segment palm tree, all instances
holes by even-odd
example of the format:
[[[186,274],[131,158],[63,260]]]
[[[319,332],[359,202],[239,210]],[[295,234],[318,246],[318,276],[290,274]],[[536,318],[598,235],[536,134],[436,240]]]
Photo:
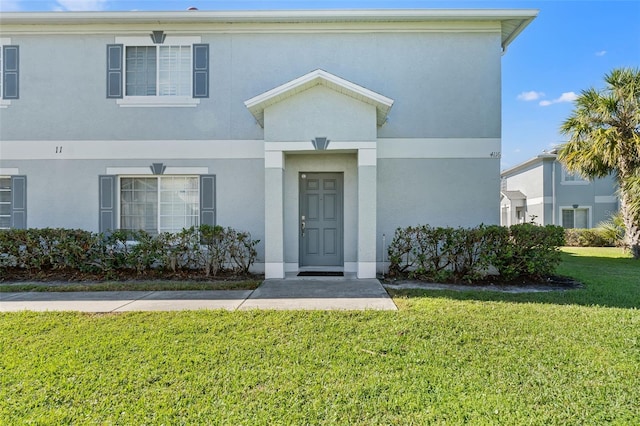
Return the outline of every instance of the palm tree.
[[[600,91],[592,88],[583,91],[575,101],[573,113],[561,125],[561,132],[569,137],[569,141],[559,147],[558,158],[568,170],[579,173],[587,178],[603,177],[613,173],[617,180],[620,190],[620,205],[626,232],[625,238],[634,258],[640,259],[640,68],[616,68],[604,77],[606,87]]]

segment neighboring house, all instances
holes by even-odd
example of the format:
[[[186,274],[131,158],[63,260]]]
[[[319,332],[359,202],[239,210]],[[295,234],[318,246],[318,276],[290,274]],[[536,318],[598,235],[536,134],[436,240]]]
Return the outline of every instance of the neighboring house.
[[[569,173],[557,159],[557,154],[553,151],[538,156],[502,172],[501,209],[501,224],[507,226],[518,223],[533,222],[544,225],[552,224],[570,228],[591,228],[608,219],[618,211],[617,185],[613,176],[590,180],[582,178],[579,174]]]
[[[501,142],[501,58],[510,43],[538,14],[533,10],[329,10],[324,11],[0,13],[0,42],[3,47],[3,96],[0,112],[0,167],[1,227],[60,227],[102,231],[113,229],[144,229],[154,233],[203,224],[216,224],[248,231],[259,241],[259,265],[269,279],[310,267],[339,268],[363,278],[374,277],[383,259],[382,236],[389,241],[397,227],[419,224],[466,226],[500,222],[497,212]]]

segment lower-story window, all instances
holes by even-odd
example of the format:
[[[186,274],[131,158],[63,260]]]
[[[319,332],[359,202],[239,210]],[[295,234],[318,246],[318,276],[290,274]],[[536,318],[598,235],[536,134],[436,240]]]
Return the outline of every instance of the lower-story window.
[[[577,208],[573,209],[562,209],[562,226],[565,228],[588,228],[588,209],[584,208]]]
[[[0,229],[9,229],[11,226],[11,177],[0,177]]]
[[[199,178],[190,176],[160,176],[156,177],[120,177],[120,228],[127,230],[144,230],[152,234],[164,232],[177,232],[185,228],[199,225],[200,213],[200,197]]]
[[[12,176],[0,176],[0,229],[25,229],[27,225],[27,178],[23,175],[14,175]]]

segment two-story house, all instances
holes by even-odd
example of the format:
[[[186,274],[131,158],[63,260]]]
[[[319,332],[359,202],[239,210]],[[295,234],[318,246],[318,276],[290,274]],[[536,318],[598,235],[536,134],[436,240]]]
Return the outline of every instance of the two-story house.
[[[543,225],[558,225],[567,228],[591,228],[608,219],[618,211],[617,184],[613,176],[588,180],[577,174],[568,172],[557,159],[556,150],[542,154],[502,172],[501,209],[501,224],[507,226],[518,223],[533,222]]]
[[[2,47],[2,102],[0,106],[0,227],[60,227],[102,231],[113,229],[143,229],[155,233],[212,223],[244,230],[261,240],[258,265],[268,278],[315,267],[337,269],[373,278],[382,259],[382,236],[391,237],[397,227],[426,223],[436,226],[472,226],[482,223],[498,223],[499,153],[501,149],[501,58],[509,45],[537,15],[533,10],[327,10],[319,11],[238,11],[0,13],[0,43]]]

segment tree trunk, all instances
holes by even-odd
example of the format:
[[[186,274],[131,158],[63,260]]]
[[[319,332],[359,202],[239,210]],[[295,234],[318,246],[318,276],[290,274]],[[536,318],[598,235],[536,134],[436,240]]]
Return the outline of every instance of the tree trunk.
[[[640,218],[634,216],[630,209],[628,207],[628,194],[621,190],[621,209],[625,230],[625,244],[629,249],[634,259],[640,259]]]

